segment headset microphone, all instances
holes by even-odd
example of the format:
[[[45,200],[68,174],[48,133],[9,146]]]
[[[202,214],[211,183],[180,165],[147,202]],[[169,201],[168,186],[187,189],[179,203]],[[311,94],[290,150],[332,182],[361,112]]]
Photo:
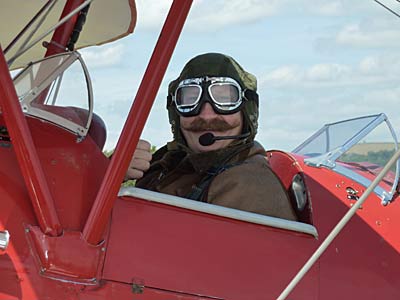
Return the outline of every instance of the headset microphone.
[[[208,146],[212,145],[215,141],[219,140],[238,139],[243,139],[248,137],[249,135],[250,137],[250,132],[244,134],[232,136],[215,136],[211,133],[209,132],[204,134],[199,137],[199,143],[203,146]]]

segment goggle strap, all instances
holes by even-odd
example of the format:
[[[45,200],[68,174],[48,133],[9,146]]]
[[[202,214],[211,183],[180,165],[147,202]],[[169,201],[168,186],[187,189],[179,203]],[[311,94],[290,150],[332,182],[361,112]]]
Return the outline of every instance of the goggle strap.
[[[173,96],[172,95],[168,95],[167,98],[167,102],[166,107],[167,109],[172,105],[173,101]]]
[[[257,93],[258,92],[256,92],[252,90],[246,89],[244,92],[244,98],[249,101],[255,101],[258,107],[259,103],[259,97]]]

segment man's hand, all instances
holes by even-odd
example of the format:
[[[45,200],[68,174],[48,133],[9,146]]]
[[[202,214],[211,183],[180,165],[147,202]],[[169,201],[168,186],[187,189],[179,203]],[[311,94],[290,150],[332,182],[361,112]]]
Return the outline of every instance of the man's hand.
[[[132,179],[138,179],[143,178],[144,172],[148,170],[150,166],[150,162],[152,158],[151,149],[151,144],[144,140],[139,140],[135,151],[133,156],[129,167],[125,176],[125,180]]]

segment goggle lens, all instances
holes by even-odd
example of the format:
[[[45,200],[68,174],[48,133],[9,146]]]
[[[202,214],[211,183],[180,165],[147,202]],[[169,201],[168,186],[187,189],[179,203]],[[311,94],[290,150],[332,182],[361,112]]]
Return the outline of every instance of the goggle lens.
[[[208,102],[210,102],[214,109],[219,113],[228,114],[236,112],[242,102],[242,91],[240,85],[230,78],[197,78],[195,79],[185,80],[179,84],[174,97],[176,107],[179,113],[185,116],[197,115],[200,111],[200,103],[203,98],[202,94],[204,91],[208,92],[209,98]],[[202,82],[212,82],[208,85],[208,89],[205,89],[206,85]]]
[[[191,85],[187,86],[183,86],[177,89],[176,93],[176,97],[175,101],[177,106],[181,106],[185,107],[194,105],[199,101],[201,94],[201,87],[196,85]]]
[[[226,84],[222,83],[220,84],[216,84],[210,85],[209,89],[209,93],[211,97],[217,104],[230,106],[234,105],[240,100],[240,96],[239,92],[238,87],[235,86],[231,84]]]

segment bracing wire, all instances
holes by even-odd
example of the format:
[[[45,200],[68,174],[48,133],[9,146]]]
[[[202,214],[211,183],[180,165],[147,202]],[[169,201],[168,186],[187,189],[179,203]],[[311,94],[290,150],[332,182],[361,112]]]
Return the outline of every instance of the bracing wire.
[[[390,8],[379,1],[377,0],[373,0],[377,3],[393,14],[400,18],[400,14],[399,14],[391,9]],[[396,1],[400,3],[400,0],[396,0]]]

